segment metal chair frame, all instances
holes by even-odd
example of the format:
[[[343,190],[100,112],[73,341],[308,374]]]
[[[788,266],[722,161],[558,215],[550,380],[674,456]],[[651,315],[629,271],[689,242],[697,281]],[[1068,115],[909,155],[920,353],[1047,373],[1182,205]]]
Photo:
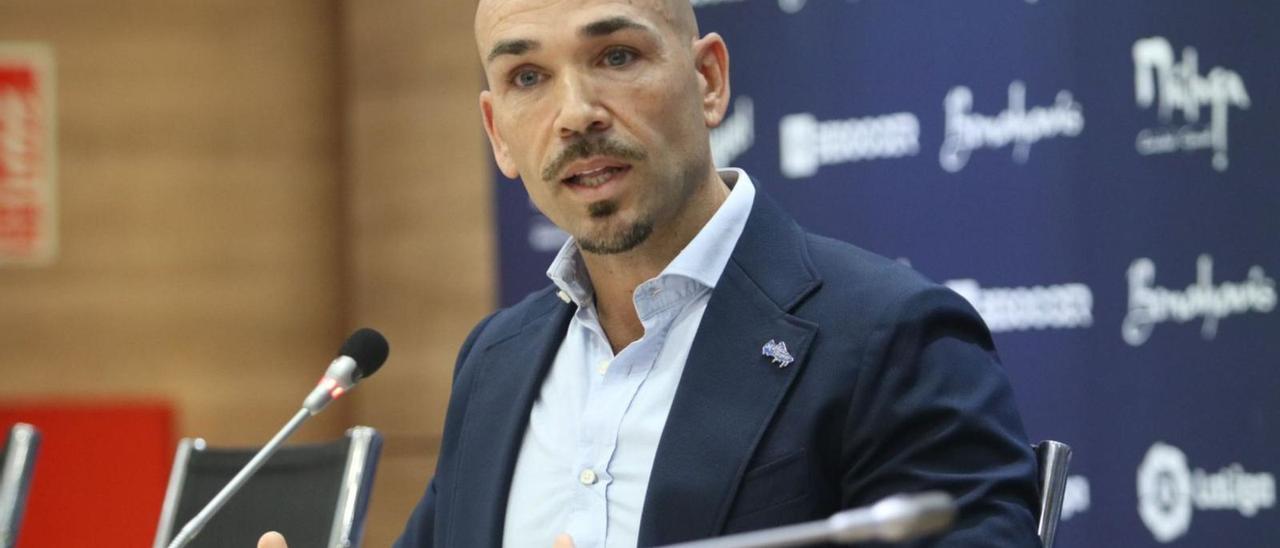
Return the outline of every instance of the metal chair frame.
[[[41,438],[39,431],[31,425],[17,422],[9,431],[4,451],[3,467],[0,471],[0,548],[12,548],[16,543],[33,474]]]
[[[381,448],[381,437],[374,428],[356,425],[345,433],[350,441],[327,546],[344,548],[360,546],[363,535],[364,512],[367,506],[373,478]],[[207,442],[200,438],[184,438],[179,442],[167,489],[153,547],[165,548],[182,524],[174,523],[180,502],[189,463],[194,453],[208,450]]]
[[[1037,531],[1044,548],[1052,548],[1061,514],[1069,464],[1072,451],[1069,445],[1056,441],[1046,440],[1033,445],[1038,463],[1039,510]]]

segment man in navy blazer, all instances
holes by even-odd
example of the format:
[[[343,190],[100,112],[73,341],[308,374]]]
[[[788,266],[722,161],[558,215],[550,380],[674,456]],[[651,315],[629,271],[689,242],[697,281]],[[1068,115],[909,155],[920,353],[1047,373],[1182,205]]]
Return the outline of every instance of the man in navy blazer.
[[[850,245],[807,233],[761,191],[745,201],[730,195],[745,189],[740,172],[718,172],[711,161],[708,130],[722,122],[729,100],[728,49],[718,34],[699,35],[689,0],[480,0],[476,18],[477,41],[489,86],[479,98],[483,120],[498,166],[510,178],[520,177],[537,207],[570,235],[592,290],[584,300],[549,287],[481,321],[466,340],[458,356],[437,469],[398,542],[400,548],[546,546],[526,530],[507,528],[512,511],[544,516],[512,502],[513,485],[536,485],[552,473],[537,469],[517,473],[536,410],[557,369],[591,376],[591,363],[562,363],[575,351],[565,343],[585,317],[595,323],[620,359],[649,334],[637,314],[640,294],[690,247],[718,257],[715,283],[685,308],[700,307],[685,329],[680,363],[657,363],[652,369],[683,367],[665,402],[670,407],[651,458],[643,500],[625,501],[640,510],[637,525],[619,542],[611,522],[590,538],[557,538],[555,546],[658,545],[814,520],[895,494],[944,489],[956,498],[961,509],[951,531],[915,545],[1039,547],[1033,515],[1036,504],[1035,461],[987,329],[973,309],[960,297],[903,266]],[[716,223],[731,205],[740,209],[737,223]],[[279,535],[267,534],[259,547],[283,547]],[[578,489],[603,485],[585,471]]]
[[[703,319],[658,449],[645,504],[639,545],[656,545],[823,518],[841,509],[868,504],[894,494],[943,488],[958,499],[962,509],[952,532],[934,541],[936,546],[1038,546],[1032,512],[1035,507],[1034,458],[1027,445],[1008,383],[995,358],[988,332],[972,308],[953,292],[929,282],[903,266],[843,243],[806,233],[761,193]],[[529,410],[573,311],[550,287],[485,320],[471,334],[460,353],[437,472],[397,546],[500,546],[507,491]],[[759,344],[770,339],[785,339],[795,360],[787,367],[768,366]]]
[[[895,494],[942,489],[961,504],[955,528],[922,544],[941,546],[1035,546],[1036,465],[986,326],[965,300],[903,266],[849,245],[805,232],[762,192],[756,194],[739,237],[709,298],[687,355],[652,462],[637,539],[638,545],[657,545],[818,519]],[[520,177],[538,209],[574,237],[594,289],[594,309],[615,353],[644,335],[630,297],[640,283],[655,276],[683,249],[725,201],[733,182],[712,166],[707,135],[723,118],[729,100],[728,49],[717,34],[700,35],[688,0],[481,0],[476,17],[477,40],[489,85],[480,97],[483,120],[499,167],[510,178]],[[468,547],[522,545],[518,531],[504,531],[513,477],[533,408],[579,306],[550,287],[486,318],[473,330],[459,353],[437,470],[397,545]]]
[[[1035,462],[987,329],[966,301],[905,267],[852,246],[805,232],[763,193],[756,193],[735,241],[727,241],[722,272],[704,300],[652,462],[635,541],[640,545],[656,545],[813,520],[895,494],[941,489],[956,497],[961,509],[953,530],[921,543],[933,546],[1038,546],[1033,515],[1036,505]],[[531,416],[579,308],[588,307],[616,354],[647,335],[631,299],[637,287],[664,271],[725,203],[736,177],[713,167],[707,135],[725,115],[729,97],[728,47],[714,32],[701,37],[688,0],[480,0],[476,20],[477,41],[490,86],[480,96],[481,113],[498,165],[508,177],[520,177],[536,206],[572,237],[592,287],[591,299],[576,305],[552,286],[488,317],[474,329],[459,352],[437,471],[396,546],[483,547],[526,545],[519,531],[504,530],[515,471]],[[278,536],[265,536],[262,546],[283,546]]]

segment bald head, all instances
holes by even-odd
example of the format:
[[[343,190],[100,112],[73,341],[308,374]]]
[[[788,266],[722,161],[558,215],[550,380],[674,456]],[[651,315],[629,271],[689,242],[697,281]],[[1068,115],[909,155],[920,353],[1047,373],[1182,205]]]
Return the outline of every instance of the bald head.
[[[691,38],[699,37],[699,32],[693,8],[689,0],[653,0],[656,4],[661,4],[664,15],[668,21],[679,34]]]
[[[518,17],[521,13],[545,8],[568,2],[580,4],[585,7],[589,5],[614,3],[654,14],[654,20],[663,22],[674,35],[680,38],[693,40],[700,35],[692,4],[687,0],[604,0],[600,1],[580,0],[479,0],[474,23],[475,27],[475,35],[482,58],[487,57],[486,47],[489,41],[489,36],[495,27],[514,17]]]

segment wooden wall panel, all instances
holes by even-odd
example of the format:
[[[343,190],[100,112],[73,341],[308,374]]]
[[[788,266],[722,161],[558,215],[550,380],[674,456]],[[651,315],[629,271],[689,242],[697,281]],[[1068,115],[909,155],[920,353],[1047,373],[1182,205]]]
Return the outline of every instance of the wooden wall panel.
[[[434,469],[455,352],[471,326],[493,308],[494,259],[488,154],[475,104],[481,77],[471,36],[473,3],[390,0],[375,2],[210,0],[178,3],[159,0],[9,0],[0,4],[0,39],[45,42],[55,47],[58,80],[61,257],[49,268],[0,270],[0,398],[150,396],[169,398],[180,408],[179,432],[223,444],[260,444],[291,414],[348,329],[365,324],[383,330],[393,345],[387,369],[299,432],[298,441],[332,437],[351,424],[370,424],[387,434],[365,545],[390,545]]]
[[[490,180],[485,142],[476,103],[482,80],[472,35],[473,2],[384,1],[344,3],[348,163],[351,249],[351,306],[353,323],[374,325],[388,336],[393,350],[387,368],[354,395],[356,421],[375,426],[389,435],[375,491],[367,541],[370,546],[387,546],[395,538],[433,471],[456,351],[473,325],[494,307],[494,270]]]
[[[204,436],[214,443],[259,444],[288,417],[340,342],[343,315],[339,184],[340,152],[336,8],[329,2],[224,0],[215,2],[10,0],[0,4],[0,40],[44,42],[53,46],[57,65],[58,154],[61,220],[61,255],[50,268],[0,269],[0,362],[4,375],[0,397],[144,395],[166,397],[178,405],[181,434]],[[342,408],[303,429],[300,439],[332,437],[349,421]]]

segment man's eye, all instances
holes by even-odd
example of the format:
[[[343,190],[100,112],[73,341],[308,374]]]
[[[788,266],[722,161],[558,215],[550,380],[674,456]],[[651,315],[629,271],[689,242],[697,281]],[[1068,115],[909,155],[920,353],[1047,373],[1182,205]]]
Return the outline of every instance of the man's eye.
[[[520,88],[526,88],[538,84],[541,80],[541,76],[538,72],[531,70],[521,70],[514,75],[512,79],[513,85]]]
[[[615,49],[606,53],[606,54],[603,60],[606,65],[612,67],[618,67],[626,65],[633,61],[635,57],[634,53],[625,49]]]

